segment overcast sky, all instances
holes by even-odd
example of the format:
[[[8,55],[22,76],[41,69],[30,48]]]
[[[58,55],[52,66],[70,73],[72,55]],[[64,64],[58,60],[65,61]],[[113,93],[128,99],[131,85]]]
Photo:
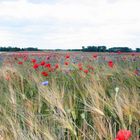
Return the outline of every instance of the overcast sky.
[[[120,46],[126,46],[130,47],[134,49],[138,47],[140,48],[140,0],[0,0],[0,46],[10,46],[25,47],[35,47],[48,49],[61,48],[59,49],[77,48],[81,48],[82,46],[95,45],[106,45],[107,47]]]

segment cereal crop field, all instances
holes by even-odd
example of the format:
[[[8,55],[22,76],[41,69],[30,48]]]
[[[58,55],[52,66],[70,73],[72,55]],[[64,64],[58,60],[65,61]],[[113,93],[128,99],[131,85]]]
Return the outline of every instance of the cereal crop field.
[[[140,140],[140,53],[99,53],[77,52],[16,52],[14,53],[0,53],[0,140],[115,140],[128,140],[129,138],[132,140]]]

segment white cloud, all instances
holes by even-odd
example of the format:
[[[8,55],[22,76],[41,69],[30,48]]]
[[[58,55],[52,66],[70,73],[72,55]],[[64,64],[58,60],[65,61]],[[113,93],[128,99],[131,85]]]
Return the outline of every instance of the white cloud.
[[[82,45],[106,45],[110,47],[113,46],[126,46],[135,48],[139,46],[140,40],[139,42],[140,28],[139,26],[140,22],[140,18],[139,14],[140,10],[140,0],[75,0],[53,0],[53,2],[50,0],[42,1],[44,0],[38,0],[34,1],[28,0],[13,0],[11,1],[7,0],[3,0],[0,5],[0,39],[1,45],[14,45],[23,47],[32,46],[37,46],[41,48],[81,48]]]

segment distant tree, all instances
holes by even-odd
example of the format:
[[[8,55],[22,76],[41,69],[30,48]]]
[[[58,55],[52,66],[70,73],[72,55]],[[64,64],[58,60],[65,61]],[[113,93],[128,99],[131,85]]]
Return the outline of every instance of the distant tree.
[[[140,48],[136,48],[136,52],[140,52]]]
[[[82,45],[82,49],[85,49],[84,45],[83,47]]]
[[[119,52],[117,51],[126,52],[132,52],[132,49],[131,49],[127,47],[111,47],[113,48],[109,48],[108,51],[111,52]]]
[[[28,47],[29,48],[24,48],[24,51],[38,51],[38,48]]]
[[[62,49],[55,49],[55,51],[62,51]]]
[[[31,47],[27,48],[22,48],[7,46],[9,47],[0,47],[0,51],[14,52],[19,51],[40,51],[38,50],[40,49]]]
[[[105,52],[106,50],[106,46],[98,46],[98,50],[97,48],[98,52]]]
[[[87,52],[105,52],[106,50],[106,46],[88,46],[85,48],[86,47],[82,47],[82,51]]]

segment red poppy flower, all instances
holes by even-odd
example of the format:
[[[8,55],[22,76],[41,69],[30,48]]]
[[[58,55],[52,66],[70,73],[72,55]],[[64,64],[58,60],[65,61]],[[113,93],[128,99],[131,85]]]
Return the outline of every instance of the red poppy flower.
[[[55,69],[59,68],[59,65],[57,64],[55,64]]]
[[[136,69],[134,72],[135,75],[138,75],[139,73],[138,69],[137,71]]]
[[[46,60],[49,60],[50,58],[50,56],[48,56],[47,55]]]
[[[33,68],[36,69],[39,67],[39,64],[34,64]]]
[[[129,130],[119,130],[119,132],[118,132],[115,140],[130,140],[128,139],[132,136],[132,132]]]
[[[83,71],[85,72],[84,73],[88,74],[89,71],[87,69]]]
[[[135,56],[134,52],[133,54],[132,52],[131,56]]]
[[[87,66],[89,70],[92,69],[90,70],[94,70],[94,69],[91,65],[89,65]]]
[[[70,58],[70,55],[66,55],[65,57],[66,59]]]
[[[10,80],[10,76],[8,75],[7,74],[5,79],[8,81]]]
[[[49,70],[49,72],[54,72],[55,69],[53,68],[48,68]]]
[[[36,63],[36,59],[32,59],[31,61],[32,63]]]
[[[48,73],[44,71],[40,73],[42,74],[42,75],[46,77],[47,75],[48,77]]]
[[[97,54],[95,54],[94,53],[93,58],[97,59]]]
[[[79,62],[78,67],[82,67],[82,64],[80,63]]]
[[[125,55],[123,58],[124,62],[126,59]]]
[[[20,61],[19,60],[18,64],[21,65],[24,63]]]
[[[24,57],[23,60],[26,61],[27,61],[28,57]]]
[[[45,65],[45,61],[43,61],[39,64],[42,66]]]
[[[106,60],[106,57],[104,55],[103,60]]]
[[[79,67],[79,70],[83,70],[83,68],[81,67]]]
[[[117,54],[121,54],[121,51],[118,51]]]
[[[70,63],[66,62],[63,64],[67,65]]]
[[[50,68],[51,68],[51,64],[49,63],[45,65],[45,67]]]
[[[114,64],[113,61],[109,61],[108,64],[109,67],[112,68],[113,68]]]

